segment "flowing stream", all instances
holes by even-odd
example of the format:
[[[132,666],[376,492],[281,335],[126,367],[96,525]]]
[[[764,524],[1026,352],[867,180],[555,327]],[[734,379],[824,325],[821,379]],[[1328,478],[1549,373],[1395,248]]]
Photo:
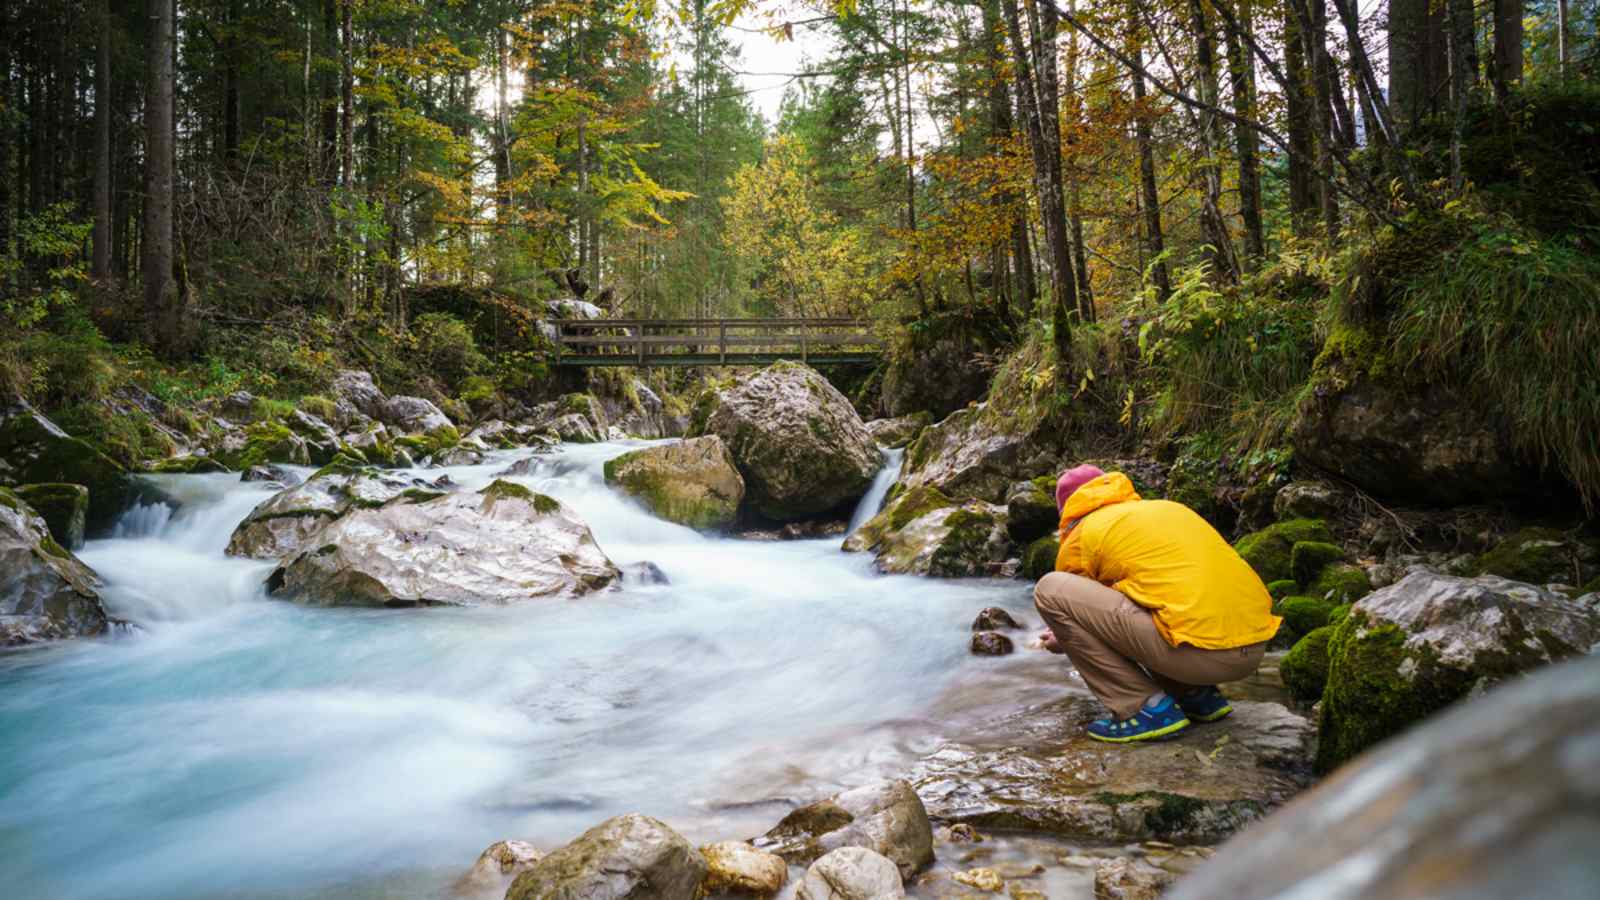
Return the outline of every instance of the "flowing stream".
[[[602,462],[641,442],[562,447],[522,481],[577,508],[614,562],[656,562],[672,583],[501,608],[384,610],[309,608],[267,598],[260,587],[273,564],[223,556],[231,529],[271,490],[227,475],[161,476],[161,486],[182,504],[133,509],[108,539],[92,541],[79,555],[105,578],[107,608],[142,627],[127,637],[55,645],[0,657],[0,885],[12,897],[437,897],[491,841],[514,836],[554,847],[609,816],[633,810],[659,816],[696,841],[758,835],[795,803],[896,771],[968,716],[1020,693],[1005,675],[1028,671],[1033,653],[998,661],[969,658],[966,646],[971,617],[986,604],[1027,610],[1027,589],[1015,581],[947,581],[876,574],[868,555],[841,553],[838,539],[772,542],[705,536],[657,519],[603,483]],[[525,451],[497,453],[486,465],[414,473],[478,488]],[[892,454],[855,520],[869,516],[892,483],[900,456]]]

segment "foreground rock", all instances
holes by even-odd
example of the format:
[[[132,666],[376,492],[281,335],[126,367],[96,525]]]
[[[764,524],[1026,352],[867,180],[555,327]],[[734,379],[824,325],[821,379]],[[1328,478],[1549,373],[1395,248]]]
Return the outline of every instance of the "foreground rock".
[[[905,897],[902,877],[895,864],[884,856],[862,847],[844,847],[830,852],[811,865],[797,890],[797,900],[885,900]]]
[[[329,466],[318,472],[304,482],[277,493],[259,505],[235,528],[226,550],[227,555],[263,559],[280,559],[305,549],[314,536],[328,523],[354,508],[376,508],[410,491],[417,500],[440,495],[437,491],[419,489],[410,481],[368,468],[345,466]]]
[[[717,434],[728,448],[746,484],[746,506],[764,519],[783,522],[813,517],[846,506],[865,494],[882,463],[882,453],[847,399],[814,370],[799,364],[778,363],[731,389],[702,397],[697,405],[689,436]]]
[[[1317,768],[1324,773],[1429,715],[1500,680],[1557,661],[1591,652],[1600,639],[1600,625],[1595,611],[1555,592],[1494,576],[1464,578],[1419,571],[1359,601],[1329,637],[1327,683],[1324,691]]]
[[[621,574],[600,549],[584,521],[559,501],[510,482],[496,481],[479,492],[427,496],[405,494],[376,508],[352,508],[314,534],[311,547],[284,561],[268,578],[267,589],[273,596],[316,605],[414,606],[506,604],[539,598],[561,599],[583,595],[610,585]]]
[[[646,816],[631,814],[613,818],[588,831],[572,843],[552,852],[515,879],[506,894],[508,900],[693,900],[707,872],[707,862],[696,849],[664,823]]]
[[[1011,543],[1006,531],[1007,517],[1005,508],[975,500],[958,504],[934,488],[926,486],[903,492],[846,540],[842,547],[849,552],[871,551],[877,558],[876,567],[887,573],[958,577],[993,574],[1010,555]]]
[[[718,529],[730,527],[737,521],[739,507],[745,493],[745,484],[722,440],[713,434],[668,445],[651,447],[626,453],[605,463],[605,479],[639,500],[655,515],[696,529]]]
[[[490,845],[480,856],[469,872],[460,879],[457,887],[470,891],[482,891],[495,888],[503,890],[514,877],[531,868],[544,858],[545,854],[531,844],[517,840],[503,840]]]
[[[933,861],[931,824],[921,799],[907,781],[886,781],[857,788],[795,810],[755,843],[756,847],[772,852],[793,864],[805,865],[841,847],[862,847],[884,856],[893,862],[905,879]]]
[[[781,857],[759,850],[744,842],[736,841],[724,841],[699,848],[708,868],[702,892],[712,895],[726,893],[763,897],[775,895],[788,879],[787,865]]]
[[[47,523],[51,537],[68,550],[77,551],[84,542],[89,504],[89,491],[85,486],[73,484],[31,484],[15,487],[15,493]]]
[[[1589,657],[1552,668],[1461,705],[1363,757],[1262,823],[1241,834],[1167,895],[1172,900],[1287,897],[1347,898],[1424,896],[1438,900],[1495,900],[1506,897],[1590,897],[1600,880],[1596,810],[1600,808],[1600,740],[1600,658]]]
[[[0,408],[0,483],[11,484],[61,483],[83,485],[90,491],[86,525],[91,531],[111,525],[130,500],[131,484],[129,474],[122,466],[83,440],[72,437],[24,401]]]
[[[13,492],[0,487],[0,647],[105,633],[109,621],[98,595],[99,580],[97,574],[52,538],[45,521]]]
[[[1310,780],[1306,765],[1314,732],[1309,722],[1276,703],[1235,701],[1235,714],[1215,725],[1189,728],[1173,741],[1133,749],[1092,741],[1082,727],[1104,714],[1098,703],[1085,695],[1073,695],[1061,700],[1022,710],[995,720],[964,741],[947,743],[913,768],[913,781],[931,816],[942,822],[965,823],[978,828],[1043,832],[1078,840],[1119,843],[1154,839],[1184,844],[1219,841],[1300,791]]]
[[[900,483],[907,489],[928,485],[953,498],[974,498],[1002,504],[1012,483],[1037,477],[1040,473],[1056,471],[1064,449],[1062,428],[1033,411],[1006,398],[955,411],[946,419],[926,429],[908,448]]]

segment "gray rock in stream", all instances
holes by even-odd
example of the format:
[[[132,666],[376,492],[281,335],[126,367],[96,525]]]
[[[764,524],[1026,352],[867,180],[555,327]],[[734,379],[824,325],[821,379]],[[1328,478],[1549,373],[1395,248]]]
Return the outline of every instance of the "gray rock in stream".
[[[707,872],[706,859],[686,840],[661,821],[637,813],[615,817],[589,830],[570,844],[552,852],[515,879],[506,894],[506,900],[694,900]]]
[[[268,577],[267,588],[272,596],[315,605],[404,606],[449,605],[501,605],[528,600],[573,598],[611,585],[621,574],[596,543],[587,525],[568,506],[511,482],[496,481],[480,491],[440,495],[408,492],[373,509],[356,505],[320,529],[309,540],[310,547],[285,561]]]
[[[46,522],[12,491],[0,487],[0,647],[73,637],[97,635],[107,631],[108,617],[98,595],[99,579],[95,572],[51,538]]]
[[[812,864],[797,889],[796,900],[890,900],[906,897],[902,878],[894,863],[882,855],[862,847],[845,847],[830,852]]]
[[[1600,658],[1588,656],[1540,672],[1457,707],[1366,754],[1289,805],[1220,848],[1213,859],[1174,887],[1168,900],[1288,898],[1368,898],[1427,897],[1433,900],[1496,900],[1508,897],[1593,898],[1600,874],[1600,717]]]
[[[906,879],[933,861],[932,830],[928,814],[916,791],[904,779],[866,785],[793,811],[764,836],[752,842],[756,847],[778,855],[793,864],[807,864],[840,847],[863,847],[889,858]]]
[[[227,555],[261,559],[280,559],[303,550],[316,534],[331,521],[356,506],[377,507],[416,488],[412,482],[368,468],[330,465],[304,482],[281,491],[260,504],[235,528],[226,549]]]

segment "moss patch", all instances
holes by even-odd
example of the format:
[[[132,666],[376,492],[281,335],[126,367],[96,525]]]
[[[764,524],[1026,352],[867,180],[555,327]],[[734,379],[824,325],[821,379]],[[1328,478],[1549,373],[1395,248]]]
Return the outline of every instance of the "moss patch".
[[[1555,581],[1570,583],[1580,569],[1579,556],[1582,550],[1581,546],[1561,531],[1553,528],[1529,527],[1515,532],[1476,560],[1476,574],[1491,574],[1532,584],[1543,584]]]
[[[1336,563],[1324,567],[1313,582],[1306,587],[1306,593],[1312,596],[1329,599],[1336,605],[1342,603],[1354,603],[1372,592],[1372,586],[1369,577],[1361,567],[1346,563]]]
[[[1274,604],[1273,612],[1283,618],[1283,626],[1292,638],[1297,639],[1329,624],[1329,617],[1336,603],[1320,597],[1306,596],[1289,596]]]
[[[932,555],[929,565],[929,574],[936,577],[959,577],[980,573],[987,558],[986,550],[995,522],[995,517],[987,513],[962,508],[952,512],[944,523],[949,530]]]
[[[1298,585],[1309,585],[1326,566],[1344,558],[1344,551],[1334,543],[1315,541],[1300,541],[1293,545],[1291,553],[1291,577]]]
[[[1296,519],[1278,523],[1243,537],[1234,544],[1234,549],[1252,566],[1263,581],[1269,583],[1292,578],[1292,551],[1295,543],[1306,542],[1333,543],[1333,538],[1324,521],[1312,519]]]
[[[1023,573],[1029,580],[1036,580],[1051,572],[1055,571],[1060,545],[1058,538],[1054,535],[1048,535],[1031,542],[1023,553]]]
[[[1270,596],[1275,601],[1294,594],[1299,590],[1299,585],[1292,579],[1285,579],[1272,582],[1266,585]]]
[[[1333,626],[1329,625],[1314,629],[1298,640],[1280,662],[1279,669],[1281,679],[1291,695],[1302,702],[1311,703],[1321,698],[1328,678],[1329,660],[1329,642],[1335,630]]]

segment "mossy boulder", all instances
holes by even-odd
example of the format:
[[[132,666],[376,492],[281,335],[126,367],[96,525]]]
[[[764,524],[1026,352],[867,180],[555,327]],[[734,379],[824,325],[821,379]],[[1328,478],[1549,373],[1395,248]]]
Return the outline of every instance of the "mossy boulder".
[[[882,511],[845,540],[844,549],[848,551],[874,551],[880,571],[899,574],[917,574],[941,577],[963,577],[993,574],[1005,560],[1013,545],[1005,533],[1006,513],[1004,507],[973,500],[959,505],[931,486],[918,486],[899,495]]]
[[[867,430],[880,445],[891,449],[906,447],[926,429],[933,424],[933,416],[925,411],[895,418],[877,419],[864,423]]]
[[[698,850],[660,820],[631,813],[610,819],[584,833],[570,844],[553,851],[516,877],[505,894],[506,900],[550,900],[554,898],[608,900],[694,900],[707,874],[707,863]]]
[[[1055,570],[1060,548],[1059,538],[1052,534],[1037,539],[1027,546],[1022,557],[1022,571],[1025,577],[1031,580],[1037,580]]]
[[[340,451],[341,441],[334,429],[320,418],[304,410],[296,409],[291,412],[282,420],[284,425],[305,442],[307,454],[312,465],[323,465],[330,461]]]
[[[110,621],[98,595],[99,577],[53,537],[44,519],[16,493],[0,486],[0,647],[105,633]]]
[[[651,447],[626,453],[605,463],[604,470],[606,481],[639,500],[656,516],[697,529],[725,529],[735,524],[746,486],[727,448],[716,435],[708,435],[672,444]]]
[[[226,549],[227,555],[261,559],[280,559],[306,548],[315,535],[327,524],[354,507],[374,508],[401,495],[416,486],[409,481],[382,473],[373,468],[337,462],[326,466],[301,483],[279,492],[261,503],[235,528]]]
[[[1359,753],[1462,698],[1508,677],[1569,657],[1586,654],[1600,639],[1600,626],[1595,611],[1542,588],[1494,576],[1466,578],[1419,571],[1358,601],[1330,637],[1327,687],[1324,693],[1317,770],[1326,773]]]
[[[405,435],[394,440],[393,444],[396,449],[404,448],[415,460],[422,460],[439,456],[457,446],[461,440],[459,432],[453,425],[446,424],[428,431],[415,434]]]
[[[1311,630],[1298,640],[1279,663],[1280,677],[1292,696],[1301,702],[1312,703],[1321,698],[1327,681],[1329,664],[1328,655],[1328,644],[1334,632],[1334,626],[1326,625]]]
[[[90,532],[109,527],[123,511],[131,497],[132,486],[129,473],[124,467],[88,443],[68,434],[24,401],[0,410],[0,484],[66,483],[83,485],[90,491],[86,525]]]
[[[310,465],[312,461],[305,439],[296,434],[280,421],[272,420],[253,423],[245,428],[242,435],[235,433],[224,438],[224,442],[211,453],[215,459],[231,470],[242,471],[257,465],[272,463],[300,465]]]
[[[1291,643],[1316,629],[1329,624],[1329,616],[1337,604],[1324,598],[1311,596],[1290,596],[1274,603],[1272,612],[1284,619],[1279,631]]]
[[[1528,526],[1512,534],[1476,559],[1476,573],[1496,575],[1514,580],[1538,584],[1554,582],[1581,584],[1585,578],[1593,578],[1600,561],[1600,547],[1558,529]]]
[[[849,553],[876,550],[891,536],[919,518],[935,510],[954,507],[958,504],[935,487],[920,486],[904,490],[891,490],[888,500],[882,509],[847,538],[842,548]]]
[[[1373,591],[1369,575],[1359,566],[1347,563],[1335,563],[1322,568],[1315,579],[1305,587],[1305,594],[1332,601],[1335,605],[1356,602]]]
[[[1274,601],[1296,594],[1299,590],[1299,584],[1293,579],[1283,579],[1271,582],[1266,585],[1269,594]]]
[[[81,485],[56,483],[23,485],[16,488],[15,493],[45,521],[53,540],[69,550],[76,550],[83,545],[89,505],[89,490]]]
[[[218,473],[231,471],[228,467],[211,456],[199,454],[187,454],[163,459],[149,468],[152,472],[163,474],[195,474]]]
[[[1298,519],[1326,519],[1337,515],[1349,503],[1349,493],[1326,482],[1300,480],[1291,482],[1276,490],[1273,502],[1273,513],[1279,520]]]
[[[705,419],[703,428],[689,435],[717,434],[731,454],[746,485],[745,506],[758,517],[775,522],[796,521],[845,510],[865,494],[883,462],[882,452],[847,399],[814,369],[794,363],[778,363],[714,397],[715,408]]]
[[[1293,578],[1292,555],[1294,544],[1306,541],[1332,543],[1333,538],[1324,521],[1312,519],[1300,519],[1281,522],[1240,538],[1233,547],[1255,570],[1263,582],[1269,583]]]
[[[1318,541],[1300,541],[1293,545],[1291,553],[1291,578],[1298,584],[1303,586],[1311,584],[1327,565],[1344,559],[1344,551],[1336,544]]]
[[[1056,506],[1054,494],[1055,480],[1053,476],[1042,476],[1034,479],[1014,483],[1007,492],[1008,533],[1018,544],[1026,544],[1057,530],[1059,523],[1059,512]]]

